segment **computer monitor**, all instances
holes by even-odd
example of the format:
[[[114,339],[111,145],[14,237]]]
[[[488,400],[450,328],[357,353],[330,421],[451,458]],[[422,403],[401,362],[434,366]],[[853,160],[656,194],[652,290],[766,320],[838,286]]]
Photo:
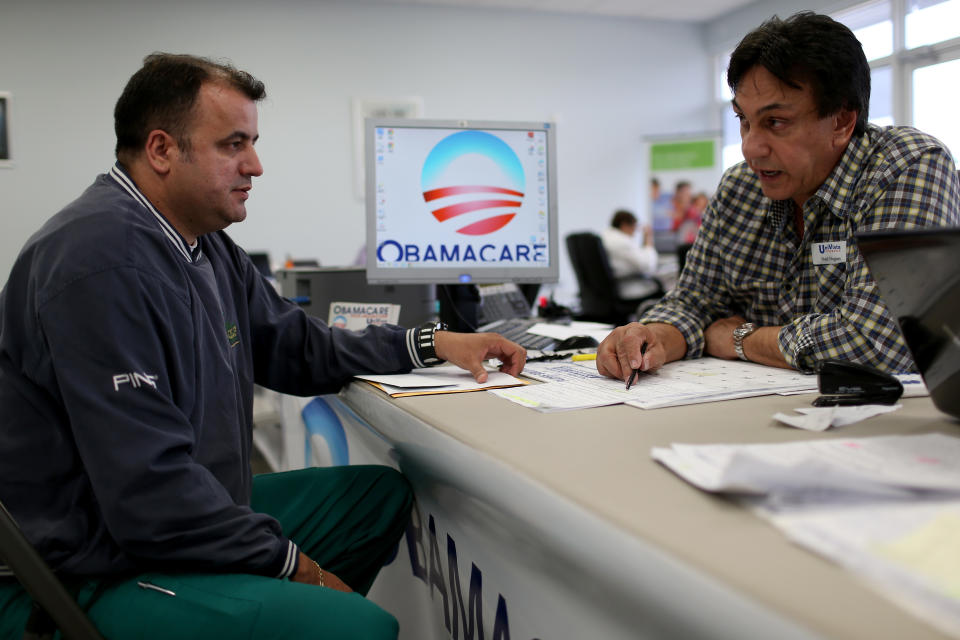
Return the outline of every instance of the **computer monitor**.
[[[556,183],[556,130],[552,123],[536,122],[448,121],[374,118],[365,120],[366,155],[367,280],[371,283],[426,283],[437,284],[532,283],[557,282],[559,271]]]
[[[891,314],[899,324],[906,343],[937,407],[946,413],[960,419],[960,228],[924,228],[920,229],[860,233],[857,237],[858,246],[877,284],[880,294]]]

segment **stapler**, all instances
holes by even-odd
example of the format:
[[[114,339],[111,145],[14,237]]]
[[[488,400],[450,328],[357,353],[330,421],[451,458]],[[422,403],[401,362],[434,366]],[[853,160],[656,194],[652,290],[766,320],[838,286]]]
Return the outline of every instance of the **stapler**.
[[[835,359],[828,359],[817,363],[815,368],[818,376],[818,385],[821,395],[813,401],[813,405],[819,407],[846,405],[883,404],[894,404],[903,394],[903,386],[894,376],[866,365]]]

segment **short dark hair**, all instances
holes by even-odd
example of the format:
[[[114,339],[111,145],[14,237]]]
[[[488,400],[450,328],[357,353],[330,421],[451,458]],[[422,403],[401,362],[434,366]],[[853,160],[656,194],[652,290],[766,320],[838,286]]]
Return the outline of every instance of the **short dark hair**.
[[[221,83],[242,93],[254,101],[262,100],[266,94],[264,84],[245,71],[241,71],[227,63],[218,63],[203,57],[157,52],[145,57],[141,68],[131,77],[116,104],[114,112],[115,130],[117,139],[115,153],[120,162],[133,157],[143,149],[150,131],[160,129],[170,134],[184,151],[190,151],[188,131],[192,120],[192,112],[201,88],[206,83]]]
[[[625,225],[637,224],[637,218],[633,213],[627,210],[616,210],[611,221],[611,226],[618,229]]]
[[[820,118],[832,115],[843,109],[856,110],[858,114],[854,135],[863,135],[867,126],[871,83],[870,68],[860,43],[849,28],[825,15],[804,11],[795,14],[785,20],[774,16],[746,35],[732,53],[727,72],[727,82],[734,94],[745,74],[757,66],[761,66],[786,85],[799,89],[801,81],[811,86]]]

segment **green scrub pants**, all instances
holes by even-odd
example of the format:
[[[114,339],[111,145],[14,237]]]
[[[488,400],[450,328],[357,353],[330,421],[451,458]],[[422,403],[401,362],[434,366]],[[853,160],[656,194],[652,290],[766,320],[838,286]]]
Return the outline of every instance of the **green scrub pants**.
[[[347,594],[330,589],[248,574],[209,574],[151,571],[120,579],[89,580],[69,585],[89,618],[108,640],[208,640],[212,638],[287,639],[396,639],[399,625],[394,617],[362,596],[370,587],[380,567],[390,558],[409,518],[412,496],[406,480],[393,468],[377,466],[346,466],[308,469],[255,476],[251,508],[277,518],[285,534],[322,567],[335,574],[357,592]],[[0,585],[0,640],[21,639],[32,601],[15,580],[1,580]]]

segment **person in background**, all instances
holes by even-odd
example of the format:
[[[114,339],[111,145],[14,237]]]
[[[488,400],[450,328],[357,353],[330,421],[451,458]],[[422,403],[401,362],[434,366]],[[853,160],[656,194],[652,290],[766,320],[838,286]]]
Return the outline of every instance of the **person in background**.
[[[129,80],[114,109],[117,163],[27,240],[0,295],[0,498],[35,548],[73,593],[91,621],[107,638],[175,639],[242,638],[396,638],[397,619],[363,597],[405,530],[413,498],[404,476],[387,466],[347,466],[251,476],[253,383],[286,393],[306,396],[334,392],[356,373],[401,372],[450,360],[485,381],[484,359],[498,357],[507,372],[519,373],[525,360],[524,349],[494,334],[456,334],[432,323],[411,329],[372,326],[359,333],[330,327],[280,296],[223,229],[244,220],[253,180],[264,171],[254,147],[259,137],[257,103],[266,95],[263,84],[244,71],[190,55],[152,54]],[[30,597],[0,560],[0,639],[21,638],[31,610]]]
[[[637,322],[615,329],[598,348],[598,372],[625,381],[633,369],[653,370],[670,361],[707,355],[811,372],[818,361],[835,357],[893,372],[907,372],[915,368],[898,326],[879,297],[878,289],[857,247],[857,232],[960,224],[960,187],[951,153],[937,140],[910,127],[878,127],[868,123],[871,72],[859,41],[847,27],[824,15],[803,11],[783,21],[775,16],[744,37],[731,56],[726,77],[733,93],[732,105],[740,124],[744,161],[726,171],[708,208],[677,285]]]
[[[656,273],[658,262],[658,254],[653,245],[653,233],[649,227],[643,229],[639,243],[637,238],[638,220],[632,212],[625,210],[618,210],[613,215],[610,226],[603,230],[601,237],[614,276],[618,282],[618,291],[621,298],[629,300],[646,296],[649,292],[649,284],[642,281],[636,276],[652,276]]]
[[[689,245],[694,242],[696,235],[702,221],[702,216],[708,204],[709,200],[707,194],[701,191],[694,196],[683,218],[674,230],[676,234],[678,244],[683,245]]]
[[[691,183],[685,180],[677,181],[672,199],[671,220],[671,230],[675,232],[686,218],[693,201],[692,188]]]
[[[654,232],[662,232],[671,230],[672,222],[672,198],[670,194],[662,192],[660,181],[655,177],[650,180],[650,194],[652,227]]]

